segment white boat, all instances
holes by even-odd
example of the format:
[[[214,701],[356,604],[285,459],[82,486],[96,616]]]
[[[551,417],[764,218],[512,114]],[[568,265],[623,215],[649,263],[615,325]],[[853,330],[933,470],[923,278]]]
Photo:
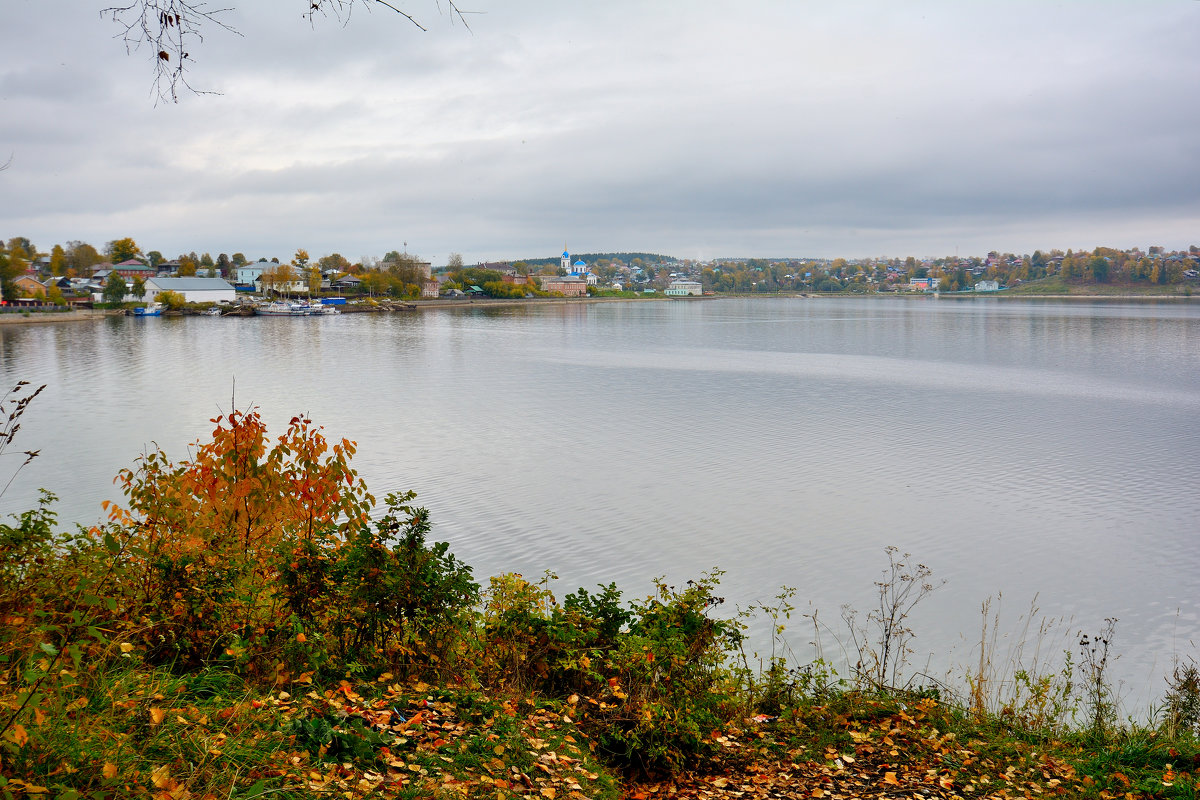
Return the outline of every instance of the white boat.
[[[255,307],[255,313],[259,315],[274,316],[319,316],[334,315],[340,313],[336,308],[318,303],[303,301],[290,302],[277,301]]]
[[[302,310],[306,315],[317,316],[333,315],[339,313],[337,309],[331,306],[317,302],[311,301],[298,301],[291,304],[294,309]]]
[[[255,306],[255,314],[265,316],[308,316],[306,310],[295,308],[294,304],[278,301]]]

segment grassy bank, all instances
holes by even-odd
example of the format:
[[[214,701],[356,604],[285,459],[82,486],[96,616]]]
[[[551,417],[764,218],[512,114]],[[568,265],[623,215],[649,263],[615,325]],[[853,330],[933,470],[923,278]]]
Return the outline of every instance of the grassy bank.
[[[1069,282],[1058,276],[1051,277],[1025,282],[1001,292],[996,296],[1030,296],[1051,295],[1056,296],[1101,297],[1179,297],[1192,297],[1192,288],[1186,284],[1174,285],[1156,285],[1143,283],[1133,284],[1111,284],[1073,281]]]
[[[720,594],[720,572],[628,599],[613,584],[557,596],[541,581],[509,573],[482,582],[441,543],[430,542],[428,514],[406,493],[375,500],[353,471],[354,442],[326,440],[319,427],[299,416],[274,440],[253,411],[215,418],[213,434],[180,463],[151,451],[116,479],[125,501],[108,507],[109,523],[88,530],[60,531],[52,498],[0,526],[0,796],[225,798],[236,797],[864,797],[1196,797],[1200,678],[1189,663],[1177,670],[1155,718],[1137,726],[1120,720],[1107,674],[1111,627],[1080,641],[1063,665],[995,664],[984,646],[962,689],[914,684],[906,663],[909,613],[933,589],[928,570],[890,549],[876,612],[866,615],[849,646],[858,663],[840,675],[827,662],[796,663],[782,644],[794,592],[782,591],[772,604],[729,613]],[[0,455],[12,445],[19,420],[37,394],[20,386],[5,399]],[[759,656],[744,636],[753,614],[772,624],[770,652]]]

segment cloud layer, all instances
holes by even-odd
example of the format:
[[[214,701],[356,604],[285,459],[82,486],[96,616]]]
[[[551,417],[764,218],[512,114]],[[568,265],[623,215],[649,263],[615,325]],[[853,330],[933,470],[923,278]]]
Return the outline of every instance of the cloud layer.
[[[1200,244],[1199,53],[1190,38],[1200,26],[1200,2],[1172,0],[1159,3],[701,2],[563,4],[472,0],[469,32],[425,0],[406,6],[430,27],[425,34],[383,7],[360,5],[346,24],[327,19],[310,26],[302,17],[303,5],[244,3],[226,18],[242,37],[212,29],[195,49],[192,85],[221,95],[183,96],[177,105],[153,105],[149,53],[126,54],[113,25],[79,0],[51,5],[25,1],[9,12],[0,71],[0,158],[14,157],[0,177],[0,236],[27,235],[42,248],[74,238],[99,244],[125,235],[170,255],[189,250],[287,257],[300,246],[315,254],[378,255],[403,243],[440,264],[452,250],[472,261],[554,254],[556,250],[645,250],[687,257],[933,255],[1042,248]]]

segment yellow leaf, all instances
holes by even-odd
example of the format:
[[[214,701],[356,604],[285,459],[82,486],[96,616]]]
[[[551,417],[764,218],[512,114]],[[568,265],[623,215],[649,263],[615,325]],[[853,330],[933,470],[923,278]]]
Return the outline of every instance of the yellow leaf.
[[[551,800],[556,797],[556,790],[551,787],[545,787],[540,790],[540,794],[545,797]]]
[[[151,725],[159,725],[164,721],[166,713],[164,709],[156,707],[149,708],[149,717]]]
[[[111,762],[105,762],[102,769],[102,774],[105,779],[114,779],[118,773],[118,769],[116,765]]]
[[[31,795],[44,794],[50,791],[45,787],[28,783],[20,780],[10,780],[8,786],[23,790],[26,794]]]
[[[127,653],[131,652],[134,648],[133,644],[128,642],[124,642],[120,644],[120,649],[122,653]]]
[[[169,765],[164,764],[154,770],[151,774],[151,781],[156,788],[164,789],[171,783]]]

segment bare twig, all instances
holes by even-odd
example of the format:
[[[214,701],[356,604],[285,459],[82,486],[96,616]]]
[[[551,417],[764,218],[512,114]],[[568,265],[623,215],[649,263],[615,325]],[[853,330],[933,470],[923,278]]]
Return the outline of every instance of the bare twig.
[[[211,25],[240,36],[239,32],[221,19],[221,15],[230,12],[232,8],[209,8],[207,3],[188,0],[136,0],[126,5],[109,7],[101,10],[101,17],[107,16],[123,30],[115,36],[124,42],[128,52],[132,53],[144,47],[150,48],[155,74],[153,85],[156,102],[168,100],[177,102],[181,86],[193,94],[215,94],[209,91],[198,90],[188,82],[186,72],[188,62],[193,61],[190,52],[193,43],[203,43],[203,27]]]
[[[220,94],[215,92],[196,89],[186,78],[193,46],[203,43],[203,30],[214,25],[225,31],[241,36],[240,32],[222,20],[222,15],[235,10],[231,7],[215,8],[200,0],[132,0],[126,4],[104,8],[100,16],[110,18],[121,29],[115,38],[121,39],[130,53],[145,47],[149,49],[154,68],[153,92],[157,101],[178,102],[181,88],[195,94]],[[354,7],[360,2],[369,9],[376,3],[405,18],[422,31],[428,30],[413,15],[387,0],[303,0],[306,8],[302,15],[312,23],[316,16],[331,16],[348,25]],[[465,14],[476,13],[463,10],[454,0],[445,0],[451,23],[456,19],[470,30]],[[442,0],[435,0],[438,10],[442,13]]]

